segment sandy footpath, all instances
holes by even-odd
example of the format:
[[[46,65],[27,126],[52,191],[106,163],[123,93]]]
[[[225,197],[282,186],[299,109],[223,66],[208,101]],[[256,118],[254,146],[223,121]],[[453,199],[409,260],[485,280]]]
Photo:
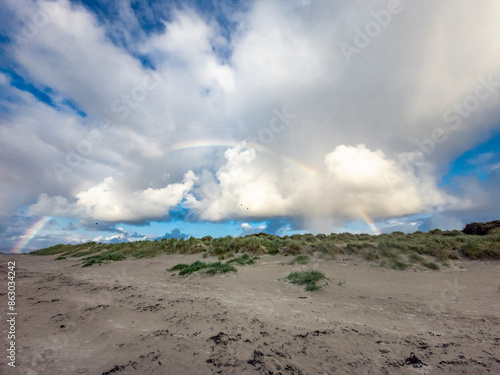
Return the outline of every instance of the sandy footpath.
[[[500,374],[500,262],[458,261],[440,271],[420,270],[395,271],[346,256],[340,256],[334,261],[315,261],[310,267],[324,272],[331,279],[325,291],[311,293],[279,280],[294,270],[303,270],[306,266],[281,265],[292,258],[280,256],[262,256],[256,265],[238,267],[238,273],[226,276],[202,277],[193,275],[183,279],[164,270],[178,263],[189,263],[201,257],[176,255],[137,260],[129,260],[85,268],[76,265],[74,260],[53,261],[54,257],[38,257],[27,255],[1,255],[0,305],[3,354],[7,352],[7,261],[16,261],[17,304],[16,331],[16,368],[9,368],[5,354],[0,358],[0,374],[318,374]]]

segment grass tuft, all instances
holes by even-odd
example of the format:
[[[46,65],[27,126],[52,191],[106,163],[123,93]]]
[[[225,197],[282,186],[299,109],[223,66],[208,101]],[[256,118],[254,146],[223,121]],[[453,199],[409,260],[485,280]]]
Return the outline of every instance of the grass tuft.
[[[305,285],[305,291],[315,291],[322,290],[328,283],[325,281],[329,279],[322,272],[315,270],[309,270],[307,271],[297,272],[293,272],[288,275],[285,279],[289,282],[298,285]],[[318,285],[317,282],[323,280],[326,282],[322,285]]]
[[[219,262],[206,263],[201,261],[196,261],[190,264],[178,264],[167,270],[167,272],[179,271],[178,276],[186,276],[193,273],[200,271],[205,275],[210,276],[217,274],[223,274],[231,272],[238,272],[234,264],[241,265],[241,266],[253,264],[260,257],[256,256],[249,256],[248,254],[244,254],[240,256],[227,261],[225,263]]]
[[[257,256],[249,256],[248,254],[244,254],[240,256],[232,259],[226,262],[228,264],[235,263],[242,266],[247,265],[255,264],[255,261],[259,259],[259,257]]]

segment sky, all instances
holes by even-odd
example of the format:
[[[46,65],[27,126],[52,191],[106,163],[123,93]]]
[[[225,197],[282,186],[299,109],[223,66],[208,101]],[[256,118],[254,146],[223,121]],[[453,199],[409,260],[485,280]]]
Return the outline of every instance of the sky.
[[[500,4],[497,0],[386,1],[252,0],[245,1],[61,0],[5,0],[0,3],[0,247],[16,253],[63,243],[138,241],[146,239],[238,235],[265,232],[275,234],[351,232],[380,233],[462,229],[467,222],[499,219],[500,203]]]

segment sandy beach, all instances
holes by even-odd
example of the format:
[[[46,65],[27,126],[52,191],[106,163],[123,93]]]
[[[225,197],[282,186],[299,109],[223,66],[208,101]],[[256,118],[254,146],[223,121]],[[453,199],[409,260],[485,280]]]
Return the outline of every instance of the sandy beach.
[[[303,270],[307,267],[284,265],[291,257],[263,255],[255,265],[239,267],[236,274],[202,277],[195,274],[182,278],[165,270],[175,265],[201,259],[201,255],[171,255],[147,259],[119,261],[83,269],[73,258],[54,262],[54,256],[2,255],[1,295],[3,347],[8,350],[6,314],[7,310],[7,261],[16,261],[16,368],[9,368],[5,354],[0,362],[1,374],[341,374],[500,374],[500,261],[456,261],[438,271],[420,270],[395,271],[349,256],[340,256],[330,261],[316,259],[308,267],[324,272],[330,279],[325,291],[305,292],[303,288],[279,280],[294,270]]]

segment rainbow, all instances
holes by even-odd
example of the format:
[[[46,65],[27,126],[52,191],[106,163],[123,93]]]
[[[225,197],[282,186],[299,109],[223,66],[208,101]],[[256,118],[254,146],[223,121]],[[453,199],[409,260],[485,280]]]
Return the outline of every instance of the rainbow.
[[[170,148],[169,152],[198,148],[205,148],[226,147],[233,148],[242,143],[243,142],[212,140],[196,140],[198,141],[180,142],[175,144]],[[286,155],[278,153],[268,147],[258,143],[246,142],[247,146],[260,152],[274,157],[282,159],[314,176],[319,177],[319,175],[317,171],[303,163],[296,160]]]
[[[48,221],[49,221],[50,217],[43,217],[34,224],[27,230],[25,234],[21,236],[20,240],[16,244],[11,252],[14,253],[21,253],[22,251],[30,241],[45,225]]]
[[[380,235],[381,233],[381,232],[374,223],[369,216],[360,209],[358,211],[360,215],[363,219],[368,225],[371,229],[376,235]]]

